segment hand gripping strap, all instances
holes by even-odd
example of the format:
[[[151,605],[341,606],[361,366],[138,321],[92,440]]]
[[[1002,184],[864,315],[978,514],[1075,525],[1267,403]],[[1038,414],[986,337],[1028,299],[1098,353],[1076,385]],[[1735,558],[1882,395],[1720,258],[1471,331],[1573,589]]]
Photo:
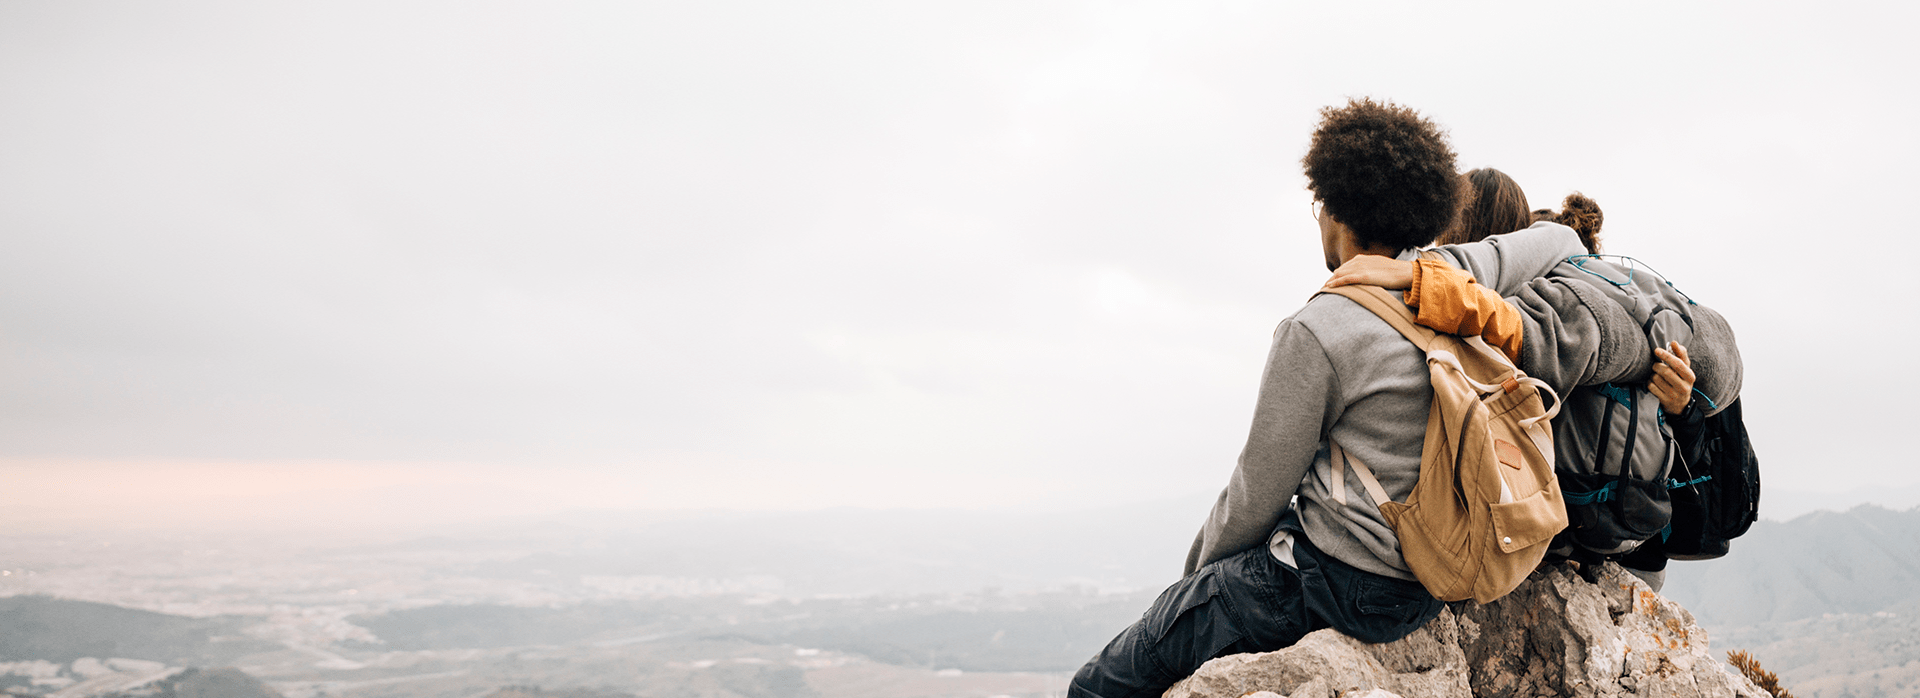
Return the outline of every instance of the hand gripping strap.
[[[1414,314],[1406,305],[1384,289],[1376,286],[1349,285],[1338,287],[1324,287],[1321,292],[1339,295],[1349,298],[1385,321],[1423,351],[1427,351],[1437,333],[1416,323]]]

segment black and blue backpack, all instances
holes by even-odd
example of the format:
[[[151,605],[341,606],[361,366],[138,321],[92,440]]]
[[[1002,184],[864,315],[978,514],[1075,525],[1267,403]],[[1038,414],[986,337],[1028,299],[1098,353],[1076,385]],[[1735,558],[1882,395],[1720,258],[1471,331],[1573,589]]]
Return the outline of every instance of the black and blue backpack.
[[[1617,559],[1656,539],[1665,559],[1705,559],[1726,554],[1728,541],[1745,532],[1758,508],[1758,474],[1735,397],[1724,410],[1698,391],[1686,414],[1670,420],[1645,384],[1611,383],[1572,389],[1554,422],[1556,467],[1570,524],[1556,542],[1555,549],[1592,570],[1600,560]],[[1711,323],[1710,340],[1731,342],[1731,334],[1722,319],[1631,258],[1584,255],[1571,258],[1554,273],[1578,277],[1600,291],[1640,323],[1651,347],[1666,347],[1669,341],[1692,347],[1696,339],[1696,317]]]
[[[1712,404],[1697,394],[1685,415],[1673,424],[1679,458],[1674,479],[1681,485],[1670,490],[1673,514],[1661,546],[1668,558],[1684,560],[1714,559],[1727,554],[1731,540],[1744,534],[1757,518],[1760,492],[1760,480],[1757,459],[1743,422],[1739,398],[1710,415]]]

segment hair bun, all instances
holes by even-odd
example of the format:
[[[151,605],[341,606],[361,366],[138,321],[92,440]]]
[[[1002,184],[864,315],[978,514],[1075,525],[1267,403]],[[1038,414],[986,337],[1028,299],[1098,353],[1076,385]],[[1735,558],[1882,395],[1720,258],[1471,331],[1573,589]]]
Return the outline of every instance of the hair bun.
[[[1600,248],[1600,233],[1603,223],[1603,214],[1597,202],[1581,193],[1575,192],[1566,196],[1562,203],[1562,210],[1554,220],[1575,230],[1590,253],[1598,253]]]

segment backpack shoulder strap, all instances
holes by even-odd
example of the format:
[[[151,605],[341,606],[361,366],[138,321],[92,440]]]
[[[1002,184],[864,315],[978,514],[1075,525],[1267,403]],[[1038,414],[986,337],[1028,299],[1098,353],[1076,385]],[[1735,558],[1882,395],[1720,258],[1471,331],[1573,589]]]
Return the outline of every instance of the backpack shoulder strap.
[[[1377,315],[1423,351],[1428,351],[1437,333],[1416,323],[1414,312],[1385,289],[1375,286],[1351,285],[1338,287],[1322,288],[1321,292],[1344,296]]]
[[[1360,479],[1362,485],[1378,507],[1392,501],[1371,470],[1360,461],[1347,455],[1337,442],[1329,441],[1332,456],[1331,463],[1332,480],[1330,488],[1335,499],[1342,505],[1346,504],[1346,491],[1344,474],[1349,465]]]

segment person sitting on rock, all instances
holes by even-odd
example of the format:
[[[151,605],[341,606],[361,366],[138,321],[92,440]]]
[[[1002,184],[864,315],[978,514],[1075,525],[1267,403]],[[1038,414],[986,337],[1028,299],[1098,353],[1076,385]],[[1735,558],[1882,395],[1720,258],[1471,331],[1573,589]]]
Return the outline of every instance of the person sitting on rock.
[[[1409,571],[1392,530],[1353,477],[1342,498],[1331,493],[1330,440],[1371,467],[1379,483],[1395,501],[1405,501],[1417,481],[1433,392],[1425,354],[1373,312],[1342,296],[1321,293],[1276,328],[1247,439],[1233,473],[1189,551],[1183,578],[1159,596],[1145,613],[1076,673],[1067,689],[1070,698],[1130,698],[1156,696],[1215,656],[1281,649],[1316,629],[1331,628],[1368,643],[1394,641],[1421,627],[1444,608]],[[1454,154],[1441,129],[1411,109],[1362,98],[1324,109],[1303,163],[1329,272],[1363,253],[1407,261],[1457,222],[1461,203]],[[1623,312],[1567,301],[1534,338],[1557,337],[1565,346],[1549,347],[1557,378],[1577,385],[1619,380],[1646,369],[1646,338]],[[1513,295],[1567,257],[1586,252],[1576,232],[1564,226],[1549,224],[1475,243],[1438,248],[1446,263],[1465,270],[1500,296]]]

